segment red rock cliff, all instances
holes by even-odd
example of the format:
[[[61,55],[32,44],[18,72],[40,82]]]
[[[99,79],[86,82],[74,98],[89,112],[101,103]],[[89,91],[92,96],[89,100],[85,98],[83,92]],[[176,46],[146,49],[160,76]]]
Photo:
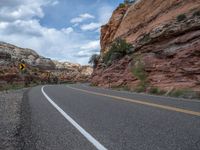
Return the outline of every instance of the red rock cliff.
[[[108,67],[107,67],[100,61],[92,76],[92,83],[101,86],[127,86],[133,88],[140,82],[133,75],[131,71],[136,58],[133,56],[140,55],[145,65],[145,70],[148,75],[148,80],[151,85],[165,90],[169,90],[173,88],[189,88],[200,92],[200,0],[141,0],[136,3],[122,8],[117,8],[114,12],[108,24],[102,26],[101,33],[101,56],[103,56],[109,49],[111,43],[117,38],[122,38],[134,46],[134,53],[114,62]],[[178,16],[184,14],[184,18],[179,20]]]

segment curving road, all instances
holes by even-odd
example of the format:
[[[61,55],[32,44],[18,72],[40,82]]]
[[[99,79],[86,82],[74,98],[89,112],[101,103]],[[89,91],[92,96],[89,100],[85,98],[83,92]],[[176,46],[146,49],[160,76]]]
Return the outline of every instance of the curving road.
[[[42,150],[91,150],[96,149],[103,150],[107,149],[112,150],[200,150],[200,101],[196,100],[182,100],[171,98],[124,92],[110,90],[101,88],[91,87],[84,84],[76,84],[72,85],[64,85],[42,86],[35,87],[25,94],[24,99],[26,102],[26,108],[24,108],[24,117],[25,117],[23,133],[24,137],[23,139],[25,143],[22,149],[29,150],[33,149]]]

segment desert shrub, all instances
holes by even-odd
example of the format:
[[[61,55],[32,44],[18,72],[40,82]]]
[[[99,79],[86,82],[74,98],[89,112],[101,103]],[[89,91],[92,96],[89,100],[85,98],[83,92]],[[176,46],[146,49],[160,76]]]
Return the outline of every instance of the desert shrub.
[[[186,19],[187,18],[185,14],[181,14],[177,16],[177,21],[180,22]]]
[[[129,87],[126,85],[125,85],[120,88],[125,91],[130,91],[131,90],[130,87]]]
[[[165,91],[161,90],[157,87],[152,87],[149,89],[149,93],[158,95],[162,95],[166,93]]]
[[[138,58],[135,63],[132,70],[133,75],[139,80],[140,80],[140,83],[139,83],[137,88],[135,90],[138,92],[142,92],[146,91],[146,90],[148,86],[147,76],[148,77],[146,70],[145,72],[145,66],[143,62],[142,63],[141,58]]]
[[[141,93],[139,92],[145,92],[146,90],[146,86],[142,85],[139,84],[135,89],[134,91],[137,92]]]
[[[94,87],[98,86],[98,83],[90,83],[90,86],[94,86]]]
[[[103,59],[104,63],[108,64],[109,63],[111,62],[112,64],[112,61],[119,59],[125,56],[126,55],[131,53],[132,45],[128,43],[124,40],[120,38],[117,39],[112,43],[110,48],[108,52],[104,55]]]
[[[147,43],[151,41],[151,38],[149,34],[145,34],[144,37],[139,41],[143,43]]]
[[[37,68],[33,68],[32,71],[34,72],[38,72],[40,70]]]
[[[179,97],[184,94],[184,91],[182,90],[175,90],[170,93],[168,94],[171,96],[175,97]]]
[[[89,62],[89,63],[93,65],[94,68],[96,68],[99,60],[100,58],[101,57],[97,54],[94,54],[90,57]]]
[[[200,94],[196,92],[191,90],[192,89],[176,89],[169,93],[169,96],[183,98],[191,98],[200,99]]]
[[[159,92],[159,88],[155,87],[153,87],[149,89],[149,93],[154,94],[158,94]]]
[[[200,16],[200,10],[196,11],[193,13],[194,18],[196,16]]]
[[[120,3],[119,6],[120,8],[124,8],[125,6],[125,4],[124,3]]]
[[[56,75],[53,79],[53,83],[56,84],[60,83],[59,82],[58,76],[57,78]]]
[[[75,84],[75,82],[73,81],[61,81],[58,83],[63,84]]]
[[[124,0],[124,3],[127,4],[135,3],[137,1],[135,0]]]
[[[145,70],[144,65],[141,61],[137,61],[135,65],[134,66],[133,71],[133,75],[141,81],[145,81],[147,78],[147,74]]]

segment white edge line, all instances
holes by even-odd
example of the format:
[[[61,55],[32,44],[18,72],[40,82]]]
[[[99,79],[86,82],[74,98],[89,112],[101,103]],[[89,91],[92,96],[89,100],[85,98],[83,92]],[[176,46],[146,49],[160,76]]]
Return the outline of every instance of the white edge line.
[[[90,142],[99,150],[107,150],[107,148],[106,148],[101,144],[91,135],[85,130],[77,123],[67,114],[49,97],[44,91],[44,87],[45,87],[44,85],[41,89],[42,92],[45,97],[57,110],[58,111],[63,115],[63,117],[67,119],[81,134]]]

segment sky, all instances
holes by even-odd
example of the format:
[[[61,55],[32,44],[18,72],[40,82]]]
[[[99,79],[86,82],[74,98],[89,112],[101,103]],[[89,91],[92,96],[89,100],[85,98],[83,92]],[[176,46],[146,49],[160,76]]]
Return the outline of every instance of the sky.
[[[98,54],[100,50],[100,26],[107,23],[113,11],[123,0],[0,0],[0,41],[10,43],[20,47],[33,49],[39,54],[45,57],[61,61],[66,61],[83,64],[87,64],[89,59],[92,54]]]

